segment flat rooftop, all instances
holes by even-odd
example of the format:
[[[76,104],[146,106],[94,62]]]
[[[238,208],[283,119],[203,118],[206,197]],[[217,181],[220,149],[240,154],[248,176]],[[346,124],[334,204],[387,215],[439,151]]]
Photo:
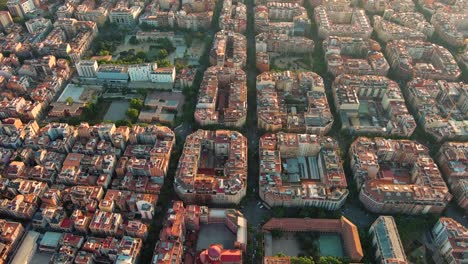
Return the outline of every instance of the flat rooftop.
[[[230,249],[234,248],[234,243],[236,239],[236,235],[228,229],[224,223],[218,224],[209,224],[201,225],[200,231],[198,237],[196,250],[199,251],[208,248],[212,244],[221,244],[226,249]]]

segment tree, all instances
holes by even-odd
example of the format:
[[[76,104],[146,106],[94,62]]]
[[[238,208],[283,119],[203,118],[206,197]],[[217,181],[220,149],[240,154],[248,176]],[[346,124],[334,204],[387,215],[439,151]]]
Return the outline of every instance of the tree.
[[[144,106],[143,101],[141,99],[133,98],[135,99],[131,99],[130,103],[130,107],[136,109],[140,111]]]
[[[128,120],[118,120],[115,122],[115,126],[117,127],[122,126],[126,126],[131,127],[132,125],[130,121]]]
[[[159,50],[157,57],[161,60],[166,58],[168,55],[168,53],[166,49],[163,49]]]
[[[182,62],[179,61],[175,63],[176,71],[178,72],[187,67],[187,65]]]
[[[121,51],[119,54],[121,59],[129,56],[130,55],[132,54],[129,54],[129,51]]]
[[[173,43],[169,38],[165,37],[166,38],[158,38],[155,40],[152,41],[155,43],[154,47],[160,49],[164,49],[169,52],[169,53],[174,51],[176,48]]]
[[[7,0],[1,0],[0,3],[0,10],[7,10],[7,4],[6,6]]]
[[[156,62],[159,68],[160,67],[168,67],[172,66],[172,65],[168,59],[163,59],[161,60],[157,60]]]
[[[137,92],[138,94],[144,96],[145,98],[148,93],[148,90],[146,89],[138,89]]]
[[[318,262],[318,264],[343,264],[343,261],[336,257],[330,256],[321,256]]]
[[[126,114],[130,119],[131,120],[134,122],[136,122],[137,118],[138,118],[139,112],[137,109],[133,108],[129,108],[126,112]]]
[[[136,53],[136,57],[143,60],[147,57],[147,53],[143,51],[140,51]]]
[[[20,24],[24,24],[25,22],[25,20],[23,18],[19,17],[14,17],[13,20],[14,23]]]
[[[83,114],[82,114],[85,120],[95,119],[93,118],[95,118],[98,111],[97,110],[96,104],[92,102],[88,102],[84,107],[83,110]]]
[[[405,215],[395,215],[394,217],[399,232],[400,238],[404,247],[407,248],[418,238],[422,236],[425,231],[431,229],[438,220],[437,216],[433,215],[425,215],[424,217],[420,217],[416,218],[411,216]]]
[[[315,264],[314,259],[311,257],[291,257],[291,264]]]
[[[138,45],[139,43],[139,42],[136,38],[136,36],[132,36],[129,40],[129,43],[133,45]]]
[[[273,213],[274,217],[279,218],[284,217],[285,213],[285,208],[283,207],[274,207],[273,209]]]
[[[100,50],[98,53],[99,56],[105,56],[110,55],[110,52],[107,50]]]
[[[67,97],[65,101],[67,105],[70,105],[74,103],[74,99],[71,97]]]

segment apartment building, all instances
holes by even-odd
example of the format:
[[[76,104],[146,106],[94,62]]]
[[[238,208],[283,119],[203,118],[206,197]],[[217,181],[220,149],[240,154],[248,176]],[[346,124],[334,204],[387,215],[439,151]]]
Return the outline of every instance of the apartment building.
[[[33,228],[60,231],[46,233],[39,244],[39,250],[53,252],[50,262],[67,262],[88,263],[92,259],[104,262],[129,263],[136,263],[143,241],[148,236],[148,226],[133,217],[150,221],[154,215],[159,192],[168,166],[170,154],[175,136],[168,127],[150,126],[117,127],[113,124],[101,124],[93,126],[83,123],[76,127],[58,123],[51,123],[41,129],[34,121],[24,125],[19,119],[10,118],[2,121],[0,132],[1,145],[9,144],[17,136],[21,139],[18,145],[18,154],[22,161],[9,161],[13,156],[8,149],[0,150],[0,162],[5,162],[3,175],[0,179],[0,213],[14,218],[31,220]],[[14,241],[14,235],[19,237],[22,230],[0,220],[0,245],[2,249],[0,261],[8,261]],[[116,167],[117,160],[116,155],[127,158],[127,163]],[[49,60],[43,58],[42,63],[37,62],[37,67],[43,67],[46,71]],[[86,234],[90,233],[100,236],[107,236],[107,239],[94,239]],[[30,258],[29,254],[23,254],[22,261]],[[140,174],[157,171],[158,175]],[[143,160],[152,166],[141,166]],[[137,144],[149,144],[143,147]]]
[[[246,29],[247,23],[247,10],[246,5],[241,2],[236,2],[234,4],[232,0],[223,1],[223,7],[219,19],[219,25],[220,29],[228,31],[232,31],[238,33],[244,33]]]
[[[57,17],[60,18],[72,18],[75,11],[75,6],[69,3],[66,3],[60,6],[59,6],[56,12]]]
[[[363,8],[370,13],[374,14],[377,13],[382,13],[389,9],[392,9],[399,13],[410,12],[414,11],[415,7],[415,3],[411,0],[364,0],[363,3]]]
[[[215,34],[212,48],[210,51],[210,63],[212,66],[229,67],[237,68],[239,69],[244,67],[246,62],[247,54],[247,41],[245,36],[239,33],[233,31],[229,31],[221,30]]]
[[[372,236],[372,244],[375,249],[375,258],[377,263],[384,264],[396,263],[401,264],[405,264],[409,263],[406,256],[398,231],[394,218],[391,216],[379,216],[373,223],[370,228],[369,232]]]
[[[201,84],[196,107],[194,115],[196,120],[200,125],[223,124],[227,126],[241,127],[245,124],[247,113],[247,92],[246,75],[243,70],[233,68],[218,66],[213,66],[206,70]]]
[[[340,115],[342,125],[342,129],[347,129],[354,133],[373,133],[383,135],[395,135],[407,137],[411,136],[416,128],[416,122],[406,107],[404,98],[397,83],[383,76],[369,75],[360,76],[343,74],[337,77],[333,84],[333,93],[335,106]]]
[[[364,0],[363,3],[363,7],[367,12],[372,13],[379,13],[385,11],[388,6],[388,0]]]
[[[258,69],[260,73],[266,72],[270,70],[270,57],[268,53],[266,52],[257,51],[256,54],[256,65],[257,71]]]
[[[142,7],[138,5],[131,5],[130,7],[129,3],[124,0],[122,0],[117,3],[114,8],[110,10],[109,15],[109,20],[111,23],[115,23],[119,25],[129,26],[134,25],[137,23],[137,19],[139,15],[142,11]]]
[[[377,213],[399,213],[415,215],[424,214],[438,214],[443,211],[452,198],[439,170],[436,164],[429,155],[429,151],[425,146],[410,140],[395,140],[380,138],[371,138],[359,137],[353,142],[349,151],[350,163],[353,175],[359,190],[359,198],[367,210]]]
[[[98,31],[96,23],[91,21],[80,21],[70,18],[62,18],[55,21],[53,29],[45,38],[42,42],[36,43],[35,47],[41,55],[53,55],[57,57],[64,57],[69,58],[74,62],[79,61],[80,59],[89,48],[92,42],[97,35]]]
[[[424,15],[418,12],[411,11],[407,11],[403,12],[393,9],[387,9],[383,14],[383,19],[387,20],[400,25],[420,32],[424,34],[429,38],[433,35],[435,29],[433,25],[425,19]]]
[[[16,16],[23,18],[28,14],[36,9],[36,7],[33,1],[34,0],[9,0],[5,3],[11,15]]]
[[[179,5],[179,1],[167,1],[164,5],[162,1],[154,1],[145,7],[144,13],[139,17],[139,23],[141,24],[145,23],[152,26],[159,27],[174,27],[176,24],[175,15],[180,6]]]
[[[39,18],[34,18],[29,20],[25,22],[26,27],[29,33],[33,34],[37,34],[43,31],[47,31],[51,29],[53,27],[52,23],[50,19],[42,18],[43,17]]]
[[[407,40],[416,41],[424,41],[427,39],[427,35],[420,31],[416,29],[410,28],[411,27],[401,25],[391,21],[385,19],[380,16],[374,16],[374,31],[376,32],[378,39],[386,43],[390,41],[403,39]]]
[[[433,243],[436,247],[437,252],[433,256],[434,261],[437,263],[450,263],[448,264],[463,263],[468,260],[466,244],[468,243],[468,229],[458,222],[451,218],[441,217],[432,230],[433,239]]]
[[[255,30],[258,33],[268,33],[287,34],[291,36],[305,36],[310,30],[311,22],[305,9],[302,5],[296,2],[280,1],[268,1],[264,4],[255,6],[254,18]]]
[[[445,48],[429,42],[404,40],[396,40],[387,43],[386,50],[387,59],[395,73],[401,78],[409,79],[419,77],[429,79],[443,79],[451,81],[456,81],[461,74],[461,72],[452,54]]]
[[[173,201],[171,206],[166,214],[166,219],[165,223],[159,234],[159,239],[156,243],[155,249],[153,254],[152,263],[157,264],[161,264],[166,263],[167,258],[170,258],[173,262],[178,263],[182,263],[182,258],[184,254],[184,248],[183,248],[186,237],[186,225],[184,217],[185,209],[182,202],[178,201]]]
[[[346,37],[352,37],[368,39],[371,35],[373,30],[369,20],[363,9],[353,8],[346,5],[322,5],[315,8],[314,13],[315,22],[318,27],[318,34],[320,38],[324,39],[331,36]]]
[[[158,198],[157,194],[142,193],[138,193],[131,191],[112,189],[108,189],[104,197],[99,201],[99,209],[106,212],[120,212],[124,213],[129,212],[140,215],[142,219],[149,220],[153,218],[156,205]]]
[[[109,236],[113,237],[116,236],[119,227],[123,222],[121,214],[117,213],[108,212],[97,210],[95,213],[89,226],[89,228],[92,234]]]
[[[407,83],[408,97],[408,102],[416,111],[415,117],[427,133],[431,134],[436,140],[440,141],[444,139],[450,139],[463,140],[468,139],[468,124],[465,122],[468,117],[468,85],[462,82],[451,82],[444,80],[437,80],[416,78]]]
[[[348,195],[347,184],[338,150],[338,144],[331,138],[307,134],[280,133],[274,134],[267,133],[260,138],[259,150],[260,156],[259,193],[261,199],[270,206],[299,207],[309,206],[323,208],[329,210],[338,210],[345,202]]]
[[[256,86],[257,90],[257,105],[258,127],[273,132],[284,130],[293,133],[314,133],[320,135],[324,135],[332,127],[333,119],[326,97],[323,79],[317,74],[313,72],[305,72],[297,73],[286,71],[284,72],[265,72],[257,76]]]
[[[175,177],[174,186],[174,190],[184,202],[197,203],[230,204],[238,204],[245,195],[247,186],[247,139],[243,135],[236,131],[222,130],[211,131],[205,130],[198,130],[187,137],[184,145],[184,149],[179,161]]]
[[[89,0],[85,0],[80,4],[76,7],[74,15],[77,19],[84,21],[91,21],[95,22],[99,26],[103,26],[106,21],[107,21],[109,17],[109,13],[110,9],[114,7],[114,3],[109,1],[105,1],[100,4],[102,5],[96,6],[95,1]]]
[[[428,2],[423,0],[418,0],[417,2],[421,7],[423,11],[433,15],[437,12],[441,12],[458,13],[466,12],[468,9],[466,6],[466,3],[462,0],[452,1],[436,0],[432,2]]]
[[[453,194],[459,206],[466,211],[468,211],[468,167],[467,163],[468,157],[468,143],[458,142],[446,142],[441,147],[437,155],[437,159],[439,163],[439,166],[448,184],[451,188]]]
[[[456,13],[458,12],[436,12],[431,18],[431,23],[435,31],[440,38],[445,41],[448,45],[458,47],[464,47],[468,40],[468,36],[464,32],[464,28],[468,27],[468,13],[464,12]]]
[[[16,218],[23,219],[31,219],[39,206],[39,199],[48,188],[47,183],[29,180],[17,179],[10,171],[10,176],[14,179],[0,178],[0,184],[2,193],[0,197],[0,213]],[[6,187],[11,184],[12,187],[8,189]],[[21,171],[17,171],[17,173],[21,173]]]
[[[203,0],[199,1],[183,1],[181,9],[175,13],[175,20],[179,28],[188,29],[195,31],[210,29],[213,16],[213,12],[215,5],[214,0]]]
[[[335,76],[342,74],[367,75],[377,75],[386,76],[390,68],[390,66],[381,51],[380,45],[375,40],[349,37],[341,37],[331,36],[323,41],[323,48],[325,55],[325,60],[328,72]]]
[[[24,234],[24,228],[21,223],[17,222],[9,221],[2,219],[0,219],[0,247],[2,248],[2,252],[0,254],[0,261],[4,263],[8,263],[8,261],[13,261],[13,253],[18,249],[17,247],[20,242]]]
[[[13,23],[13,20],[11,16],[9,11],[0,11],[0,25],[2,28],[6,28]]]
[[[270,33],[259,33],[255,38],[256,52],[270,52],[277,53],[285,55],[290,54],[307,54],[313,52],[314,48],[314,41],[310,39],[304,37],[296,36],[289,36],[288,34]]]

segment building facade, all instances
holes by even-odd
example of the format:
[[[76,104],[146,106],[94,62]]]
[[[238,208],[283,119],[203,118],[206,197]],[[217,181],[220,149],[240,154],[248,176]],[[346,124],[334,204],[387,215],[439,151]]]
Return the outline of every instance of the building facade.
[[[91,78],[96,77],[96,74],[98,70],[98,64],[96,60],[81,60],[75,64],[78,74],[81,77]]]

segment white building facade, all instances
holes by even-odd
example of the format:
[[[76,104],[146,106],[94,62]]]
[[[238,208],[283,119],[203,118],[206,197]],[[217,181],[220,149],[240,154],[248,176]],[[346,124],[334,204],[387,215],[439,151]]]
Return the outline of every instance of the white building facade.
[[[150,74],[153,70],[157,69],[157,65],[152,63],[146,63],[142,64],[131,65],[128,67],[128,71],[130,78],[131,81],[150,81]]]
[[[82,77],[91,78],[96,77],[96,73],[98,69],[98,64],[96,60],[82,60],[76,63],[76,68],[79,76]]]
[[[167,83],[174,83],[176,74],[175,67],[165,67],[163,68],[158,68],[151,72],[151,73],[150,77],[152,82]]]

